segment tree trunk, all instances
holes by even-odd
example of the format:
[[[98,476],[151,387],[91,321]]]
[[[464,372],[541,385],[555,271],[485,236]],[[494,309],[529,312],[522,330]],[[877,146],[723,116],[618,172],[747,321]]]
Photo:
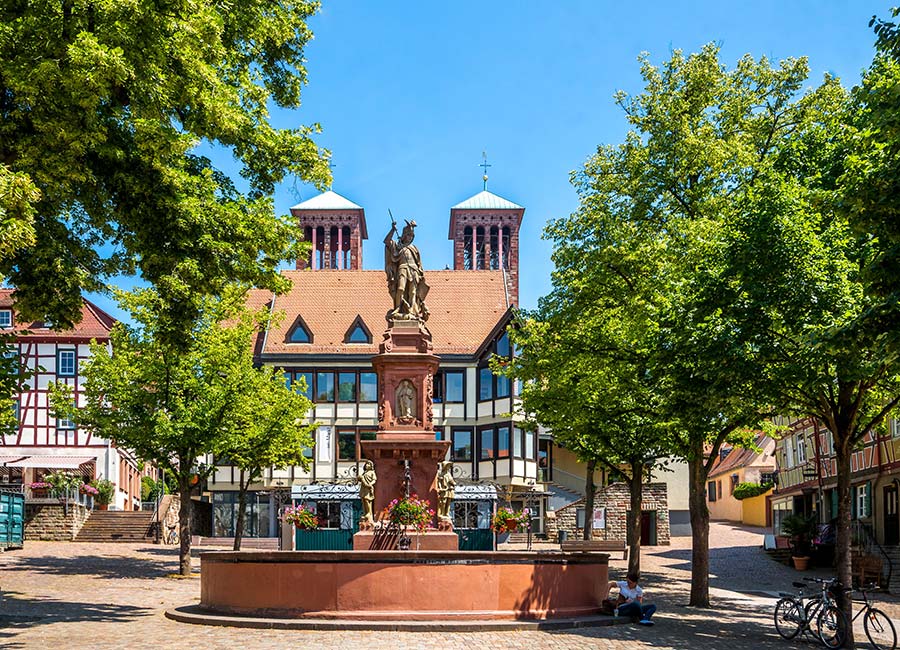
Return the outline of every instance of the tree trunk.
[[[240,470],[239,481],[238,510],[235,528],[233,550],[238,552],[241,548],[241,544],[244,528],[246,499],[246,495],[249,484],[249,480],[245,483],[244,479],[245,475],[244,470]]]
[[[191,483],[191,474],[183,471],[179,473],[178,481],[180,497],[179,520],[179,541],[180,545],[179,556],[179,573],[183,576],[190,576],[192,567],[191,562],[191,547],[192,517],[193,505],[190,497]],[[191,465],[184,465],[185,468]]]
[[[845,586],[852,586],[851,545],[851,498],[850,491],[851,469],[851,457],[852,451],[847,443],[843,442],[838,445],[838,451],[836,455],[837,473],[837,491],[838,505],[836,547],[836,572],[839,582]],[[838,601],[846,616],[848,621],[852,620],[850,599],[841,594]],[[852,624],[847,632],[847,640],[843,648],[854,648]],[[838,432],[834,432],[836,438],[846,442],[846,432],[839,437]]]
[[[629,575],[640,576],[641,530],[643,475],[644,463],[633,463],[631,467],[632,471],[629,488],[630,494],[630,509],[628,513],[627,532],[629,549],[628,570]]]
[[[583,537],[584,541],[592,539],[592,525],[596,486],[594,482],[594,474],[597,463],[595,459],[587,460],[586,469],[585,506]]]
[[[689,491],[689,504],[692,538],[691,587],[689,605],[699,607],[710,607],[709,594],[709,513],[706,501],[706,482],[707,474],[703,457],[702,449],[696,451],[694,459],[688,462],[690,480]]]

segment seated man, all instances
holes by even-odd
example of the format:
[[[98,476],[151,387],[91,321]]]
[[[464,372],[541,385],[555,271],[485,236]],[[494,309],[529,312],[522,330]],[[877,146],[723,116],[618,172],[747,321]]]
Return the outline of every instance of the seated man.
[[[638,584],[638,575],[629,574],[624,581],[611,581],[608,589],[618,588],[619,594],[616,602],[618,606],[616,615],[638,618],[641,625],[653,625],[651,618],[657,608],[655,604],[643,605],[643,590]]]

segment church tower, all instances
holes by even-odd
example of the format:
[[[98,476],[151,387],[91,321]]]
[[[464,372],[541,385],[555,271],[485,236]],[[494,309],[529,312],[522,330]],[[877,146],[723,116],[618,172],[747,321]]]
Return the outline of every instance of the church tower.
[[[519,231],[525,208],[488,191],[484,190],[451,208],[449,237],[454,243],[454,270],[504,270],[510,305],[518,305],[519,289]]]
[[[340,195],[330,190],[289,208],[303,233],[304,240],[313,244],[309,257],[297,260],[296,265],[297,270],[312,269],[358,270],[362,268],[362,240],[367,238],[367,232],[364,209]]]

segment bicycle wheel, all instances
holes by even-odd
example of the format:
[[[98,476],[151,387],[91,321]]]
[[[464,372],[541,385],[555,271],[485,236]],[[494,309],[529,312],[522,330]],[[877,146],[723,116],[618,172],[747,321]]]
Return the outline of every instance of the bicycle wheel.
[[[865,633],[873,647],[877,650],[895,650],[897,643],[897,634],[893,624],[889,617],[881,611],[871,607],[864,615],[863,621]]]
[[[774,622],[779,635],[786,639],[792,639],[798,635],[802,628],[803,615],[803,611],[798,602],[791,598],[783,598],[776,603],[774,611]]]
[[[843,646],[847,638],[848,626],[847,619],[844,613],[837,606],[829,605],[821,611],[816,620],[816,634],[821,642],[828,648],[839,648]]]

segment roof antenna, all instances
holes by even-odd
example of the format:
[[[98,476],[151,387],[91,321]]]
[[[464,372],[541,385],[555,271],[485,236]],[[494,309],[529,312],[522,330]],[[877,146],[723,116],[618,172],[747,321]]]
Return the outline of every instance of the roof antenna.
[[[482,176],[483,184],[483,190],[486,191],[487,181],[488,181],[487,168],[493,166],[487,163],[486,151],[483,151],[482,155],[483,161],[479,166],[483,168],[483,178]]]

